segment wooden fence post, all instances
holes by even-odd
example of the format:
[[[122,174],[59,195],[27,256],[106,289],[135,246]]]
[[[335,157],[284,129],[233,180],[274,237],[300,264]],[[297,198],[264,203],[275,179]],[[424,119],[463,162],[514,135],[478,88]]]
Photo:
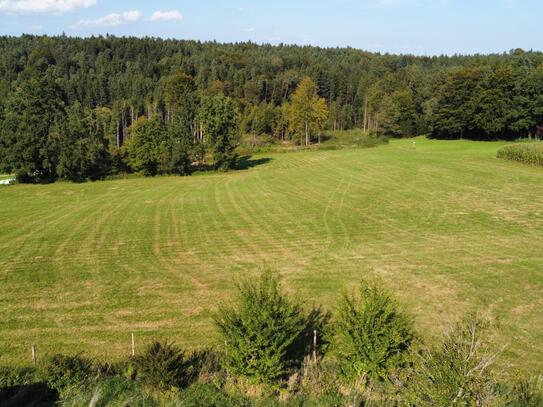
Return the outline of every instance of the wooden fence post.
[[[131,352],[132,356],[135,356],[135,336],[133,332],[131,335]]]
[[[35,344],[31,346],[32,360],[33,364],[36,365],[37,361],[37,357]]]

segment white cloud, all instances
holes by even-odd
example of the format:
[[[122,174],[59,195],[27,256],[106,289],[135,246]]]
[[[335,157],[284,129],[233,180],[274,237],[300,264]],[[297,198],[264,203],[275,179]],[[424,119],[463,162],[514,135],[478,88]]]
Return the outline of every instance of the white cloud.
[[[92,20],[81,20],[77,22],[76,27],[113,27],[136,22],[142,19],[142,12],[137,10],[132,11],[127,11],[120,13],[112,13],[100,18]]]
[[[151,16],[150,21],[156,22],[157,21],[179,21],[183,19],[183,17],[180,11],[176,10],[172,10],[168,11],[155,11],[153,15]]]
[[[0,12],[29,13],[64,13],[77,8],[87,8],[96,5],[97,0],[0,0]]]

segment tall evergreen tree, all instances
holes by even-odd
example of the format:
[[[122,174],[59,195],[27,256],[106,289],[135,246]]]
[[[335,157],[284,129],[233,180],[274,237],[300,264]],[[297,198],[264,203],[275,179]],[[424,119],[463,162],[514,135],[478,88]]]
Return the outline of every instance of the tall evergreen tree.
[[[93,122],[93,114],[84,109],[77,103],[67,109],[66,119],[55,125],[50,140],[56,139],[59,152],[59,158],[56,173],[59,178],[80,182],[87,179],[96,180],[104,177],[110,171],[110,164],[107,140],[104,136],[103,130]]]
[[[167,113],[168,131],[170,136],[171,152],[170,172],[180,174],[188,174],[190,171],[194,146],[197,141],[195,138],[195,121],[197,112],[198,102],[196,91],[196,87],[192,78],[182,72],[177,72],[169,77],[166,82],[165,91],[165,98],[167,109]]]
[[[39,77],[33,77],[19,84],[6,103],[3,120],[0,127],[0,138],[2,146],[2,167],[15,173],[20,181],[27,182],[49,182],[55,179],[55,171],[58,160],[58,150],[54,148],[50,139],[51,130],[55,124],[62,120],[65,114],[64,94],[50,71]]]
[[[220,94],[215,96],[204,98],[199,114],[200,120],[202,121],[205,133],[212,150],[215,169],[227,170],[234,167],[237,156],[235,150],[239,142],[238,125],[238,110],[234,101],[230,98]]]

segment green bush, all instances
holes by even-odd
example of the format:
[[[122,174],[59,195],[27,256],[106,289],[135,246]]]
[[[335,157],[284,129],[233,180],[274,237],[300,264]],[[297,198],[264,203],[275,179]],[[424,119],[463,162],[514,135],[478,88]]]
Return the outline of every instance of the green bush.
[[[418,406],[481,406],[504,405],[499,395],[497,382],[492,371],[493,362],[496,355],[491,352],[487,338],[488,323],[473,316],[469,316],[455,327],[452,332],[448,334],[440,348],[436,349],[423,349],[417,356],[413,370],[406,383],[406,389],[405,398],[409,405]]]
[[[239,299],[236,307],[222,307],[215,316],[215,323],[226,345],[226,365],[232,373],[248,378],[252,382],[269,384],[284,376],[289,368],[300,366],[311,345],[311,332],[316,327],[321,333],[326,317],[317,309],[307,315],[301,306],[283,294],[277,277],[269,272],[264,272],[258,282],[244,281],[238,286]]]
[[[343,386],[338,375],[337,365],[334,361],[327,359],[315,364],[311,359],[306,359],[301,369],[289,378],[286,391],[288,395],[288,406],[342,406],[351,404],[346,401],[352,402],[357,397],[345,396],[341,391]]]
[[[212,349],[206,349],[194,351],[190,356],[190,361],[194,374],[194,379],[200,382],[223,382],[226,378],[226,372],[223,368],[222,363],[223,356]]]
[[[23,367],[19,368],[15,367],[0,367],[0,388],[6,388],[14,386],[31,384],[38,381],[38,374],[35,368],[29,367]]]
[[[498,151],[497,156],[499,158],[517,161],[535,165],[543,166],[543,142],[535,142],[533,143],[523,143],[508,145],[503,147]]]
[[[49,359],[45,366],[44,373],[43,371],[44,378],[51,388],[61,391],[63,389],[70,386],[79,385],[83,383],[97,375],[97,373],[93,366],[92,362],[88,359],[78,355],[74,356],[56,355]]]
[[[376,284],[362,281],[358,296],[345,294],[340,301],[336,318],[334,331],[333,348],[338,359],[342,376],[350,382],[356,382],[364,378],[375,381],[385,381],[393,371],[406,365],[408,352],[414,338],[411,320],[400,311],[397,302],[383,289]]]
[[[132,359],[131,367],[133,368],[136,379],[146,385],[159,389],[180,388],[188,385],[196,374],[191,361],[182,350],[173,344],[169,343],[165,343],[155,342],[149,346],[143,354]]]

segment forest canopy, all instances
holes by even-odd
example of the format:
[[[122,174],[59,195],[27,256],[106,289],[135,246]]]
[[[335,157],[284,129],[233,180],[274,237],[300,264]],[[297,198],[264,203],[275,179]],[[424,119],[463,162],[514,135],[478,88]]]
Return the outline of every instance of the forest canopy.
[[[265,134],[278,141],[307,144],[317,140],[320,131],[359,128],[372,133],[394,137],[405,137],[424,134],[437,138],[510,139],[540,135],[543,122],[543,53],[515,50],[504,54],[464,56],[423,56],[378,54],[347,48],[325,48],[282,45],[276,46],[247,43],[230,44],[149,38],[100,37],[80,38],[23,35],[19,37],[0,37],[0,172],[16,173],[20,180],[30,182],[52,181],[59,178],[77,181],[102,178],[109,174],[137,171],[147,174],[189,174],[194,164],[210,156],[215,169],[228,169],[234,165],[239,137],[244,134]]]

